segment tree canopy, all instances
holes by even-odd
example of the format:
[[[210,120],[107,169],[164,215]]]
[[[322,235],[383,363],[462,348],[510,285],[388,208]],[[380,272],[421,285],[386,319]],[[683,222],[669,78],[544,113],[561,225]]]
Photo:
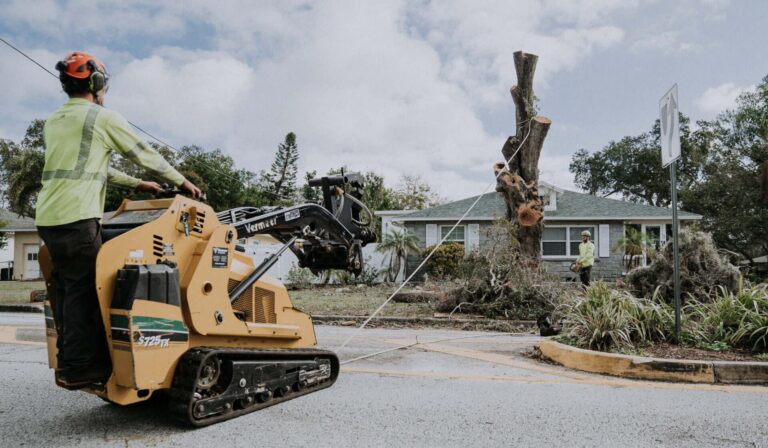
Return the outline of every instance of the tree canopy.
[[[305,173],[303,185],[299,188],[296,177],[299,153],[295,133],[288,133],[276,152],[274,161],[269,172],[263,172],[259,175],[236,166],[234,159],[218,149],[209,150],[197,145],[184,146],[177,152],[156,143],[149,143],[172,165],[206,194],[208,203],[217,211],[240,206],[287,205],[303,201],[320,202],[319,191],[308,186],[308,182],[317,175],[315,170]],[[42,185],[40,180],[44,164],[43,120],[34,120],[28,128],[25,136],[19,143],[0,138],[0,205],[23,216],[34,217],[36,199]],[[362,201],[372,210],[417,209],[438,204],[440,200],[429,185],[416,176],[403,176],[395,188],[387,187],[382,176],[370,171],[363,174],[366,185]],[[105,211],[114,210],[126,199],[148,199],[151,195],[109,185],[106,192]],[[110,162],[111,166],[127,174],[144,180],[163,182],[127,159],[115,155]],[[339,170],[333,170],[328,174],[338,174]]]
[[[671,203],[671,192],[669,180],[669,169],[663,168],[661,163],[660,128],[659,120],[656,120],[650,131],[634,136],[627,136],[618,141],[611,141],[601,150],[591,153],[581,148],[573,157],[569,169],[574,174],[576,186],[594,195],[609,196],[619,194],[630,201],[665,207]],[[701,136],[691,131],[689,118],[680,113],[681,158],[678,162],[678,188],[684,188],[693,184],[699,177],[702,159],[706,156],[707,147],[700,144]]]
[[[699,181],[681,190],[681,198],[686,209],[703,215],[702,228],[712,233],[714,241],[719,246],[741,254],[748,259],[768,254],[768,201],[763,192],[764,175],[763,168],[768,159],[768,75],[754,91],[745,92],[738,98],[736,109],[722,113],[716,120],[700,123],[703,143],[710,149],[702,164],[702,175]]]
[[[739,95],[734,109],[725,111],[713,120],[697,122],[693,129],[690,120],[681,114],[681,157],[678,162],[678,186],[681,208],[702,215],[701,228],[711,233],[716,244],[749,260],[768,253],[768,75],[757,88]],[[591,153],[582,148],[573,157],[570,170],[575,176],[576,185],[592,194],[607,196],[619,194],[632,201],[665,207],[672,201],[668,169],[661,167],[659,136],[660,132],[658,119],[650,131],[636,136],[627,136],[617,142],[613,141],[601,150]]]
[[[270,169],[262,174],[262,187],[269,205],[285,205],[292,204],[297,198],[297,167],[299,156],[296,136],[292,131],[285,136],[285,140],[279,145]]]
[[[0,139],[0,188],[2,199],[8,209],[22,216],[34,217],[37,196],[42,185],[41,176],[44,164],[44,151],[43,132],[44,120],[33,120],[27,129],[25,136],[19,144],[9,140]]]

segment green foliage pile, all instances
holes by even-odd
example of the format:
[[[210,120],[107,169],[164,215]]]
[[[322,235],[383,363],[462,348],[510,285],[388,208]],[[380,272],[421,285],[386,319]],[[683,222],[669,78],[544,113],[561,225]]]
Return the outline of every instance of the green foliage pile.
[[[734,292],[722,287],[717,288],[710,301],[700,301],[692,298],[687,301],[684,310],[684,338],[702,348],[721,351],[733,348],[747,350],[758,353],[768,352],[768,283],[749,287],[740,287]]]
[[[454,242],[446,242],[438,246],[431,258],[427,261],[425,266],[427,274],[432,278],[440,279],[441,280],[454,278],[458,275],[460,265],[465,255],[464,245]],[[435,245],[425,248],[422,254],[425,257],[435,249]]]
[[[521,256],[519,250],[511,244],[513,232],[517,231],[513,224],[500,220],[487,230],[487,239],[481,251],[471,253],[461,261],[456,279],[458,287],[448,293],[446,299],[437,305],[438,311],[449,312],[456,310],[466,313],[480,314],[492,318],[525,319],[535,319],[542,315],[550,313],[563,296],[569,293],[563,285],[550,276],[537,260],[530,260]]]
[[[688,229],[682,229],[679,236],[680,256],[681,292],[705,300],[720,286],[730,290],[738,288],[740,275],[737,268],[726,261],[718,252],[710,235],[704,232]],[[636,268],[629,273],[627,277],[628,285],[638,294],[645,297],[650,297],[655,294],[671,302],[674,298],[673,251],[673,244],[667,244],[662,250],[655,254],[649,266]]]
[[[634,297],[630,292],[613,289],[603,282],[599,281],[594,283],[588,288],[584,297],[563,305],[560,311],[564,318],[565,324],[564,335],[570,338],[579,347],[605,351],[616,349],[634,348],[655,341],[667,340],[674,330],[674,310],[663,301]]]

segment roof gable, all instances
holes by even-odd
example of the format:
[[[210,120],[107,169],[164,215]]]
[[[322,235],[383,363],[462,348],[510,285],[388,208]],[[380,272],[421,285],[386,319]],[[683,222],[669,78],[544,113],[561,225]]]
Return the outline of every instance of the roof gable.
[[[4,227],[0,227],[0,231],[35,231],[36,227],[32,218],[22,217],[11,211],[0,209],[0,221],[6,224]]]
[[[544,211],[545,220],[550,219],[560,220],[569,219],[604,219],[672,219],[672,212],[670,208],[658,207],[609,198],[598,197],[593,195],[565,190],[560,190],[557,201],[557,209]],[[410,221],[440,219],[459,219],[479,196],[474,196],[434,207],[417,211],[402,215],[400,219]],[[482,195],[474,209],[469,213],[465,219],[473,220],[489,220],[504,217],[506,212],[506,207],[500,193],[492,192]],[[702,219],[701,215],[683,211],[678,211],[680,219],[695,220]]]

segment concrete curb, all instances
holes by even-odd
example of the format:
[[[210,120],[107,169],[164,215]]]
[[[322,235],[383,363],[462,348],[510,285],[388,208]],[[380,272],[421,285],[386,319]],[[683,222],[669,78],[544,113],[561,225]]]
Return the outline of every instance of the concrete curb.
[[[768,384],[768,362],[747,362],[680,360],[663,359],[607,353],[581,349],[556,342],[552,340],[545,340],[536,344],[543,356],[564,366],[572,369],[633,379],[654,380],[714,384]]]
[[[6,312],[29,313],[43,313],[43,303],[31,303],[29,304],[0,304],[0,312]]]
[[[501,324],[517,326],[535,327],[535,321],[517,320],[470,319],[448,319],[421,317],[406,317],[386,316],[384,317],[374,317],[370,322],[381,322],[400,323],[417,324],[440,325],[465,324]],[[344,322],[351,321],[362,323],[369,316],[331,315],[312,315],[313,321],[337,322]]]

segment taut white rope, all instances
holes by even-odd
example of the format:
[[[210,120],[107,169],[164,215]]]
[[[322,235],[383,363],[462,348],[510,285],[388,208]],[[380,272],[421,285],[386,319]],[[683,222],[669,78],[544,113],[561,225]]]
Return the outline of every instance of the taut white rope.
[[[419,265],[373,313],[335,350],[339,351],[345,347],[391,300],[415,275],[433,255],[436,251],[446,240],[456,228],[466,217],[477,204],[484,195],[495,185],[498,178],[502,173],[501,170],[495,177],[493,181],[486,188],[476,199],[439,242],[422,261]],[[528,130],[524,138],[514,152],[505,162],[505,166],[508,168],[510,162],[516,155],[522,147],[529,135],[531,130],[530,119],[528,121]]]

